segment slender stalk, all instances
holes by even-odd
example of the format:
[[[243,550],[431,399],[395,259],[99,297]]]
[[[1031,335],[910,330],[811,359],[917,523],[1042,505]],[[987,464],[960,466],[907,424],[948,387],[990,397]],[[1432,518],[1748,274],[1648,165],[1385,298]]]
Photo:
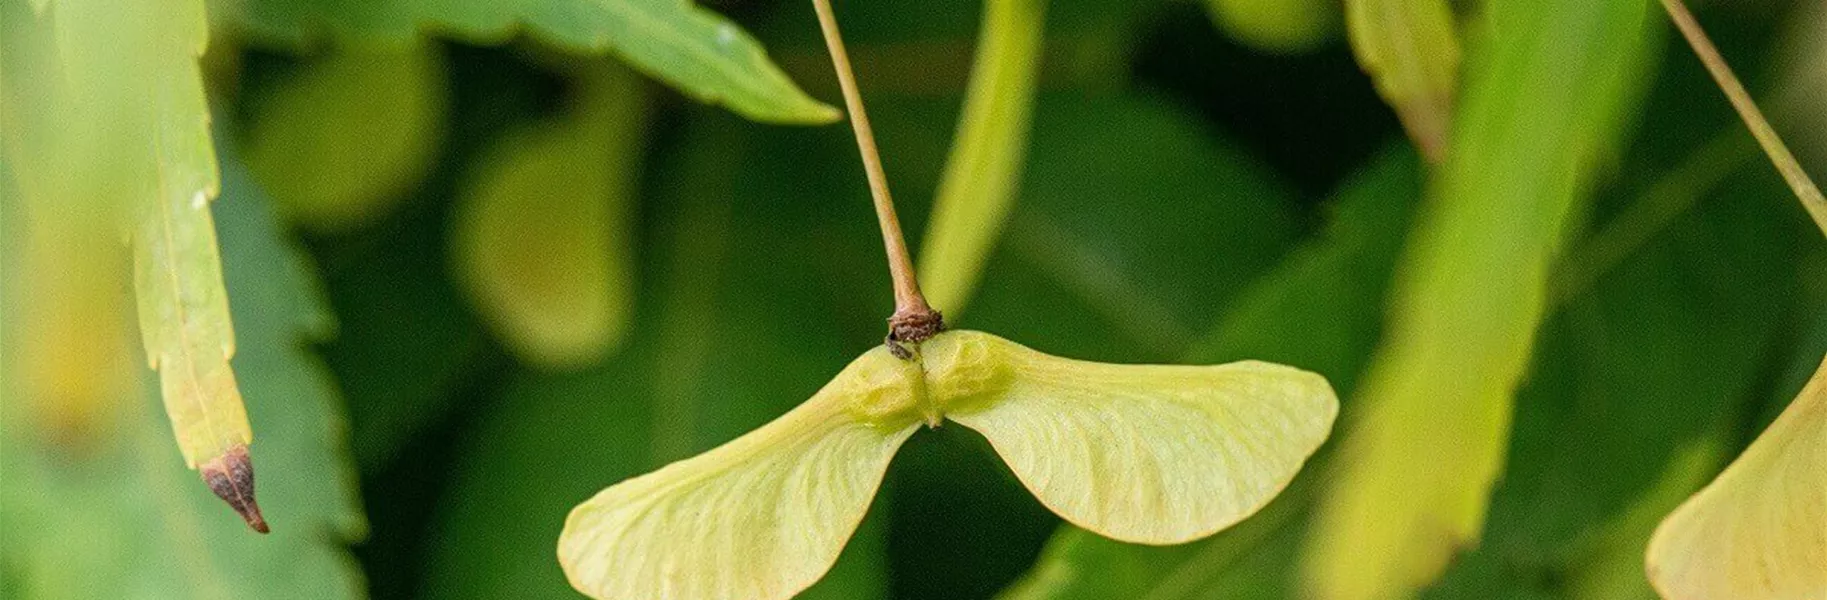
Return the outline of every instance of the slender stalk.
[[[892,343],[898,341],[916,343],[932,335],[942,328],[939,314],[930,307],[920,291],[914,269],[892,201],[872,130],[865,111],[845,47],[829,0],[813,0],[814,4],[854,131],[872,195],[874,207],[884,244],[895,297],[895,311],[889,319],[891,330],[889,341],[898,355],[906,352]]]
[[[1663,6],[1776,167],[1785,179],[1823,234],[1827,234],[1827,200],[1799,164],[1757,107],[1755,103],[1693,16],[1681,0],[1662,0]]]

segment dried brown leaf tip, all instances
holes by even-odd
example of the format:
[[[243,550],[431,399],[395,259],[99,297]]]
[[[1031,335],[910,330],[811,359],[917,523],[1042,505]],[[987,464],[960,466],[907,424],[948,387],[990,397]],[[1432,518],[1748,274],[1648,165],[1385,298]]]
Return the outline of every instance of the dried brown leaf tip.
[[[201,465],[199,470],[203,479],[212,492],[230,505],[247,523],[254,530],[263,534],[271,532],[255,499],[253,468],[245,445],[235,445],[222,455]]]

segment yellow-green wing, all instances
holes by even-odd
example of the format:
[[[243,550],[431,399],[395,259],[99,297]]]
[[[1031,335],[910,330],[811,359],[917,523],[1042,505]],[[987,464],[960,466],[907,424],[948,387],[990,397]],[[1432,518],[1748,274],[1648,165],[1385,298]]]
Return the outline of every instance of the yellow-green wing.
[[[1667,600],[1699,600],[1726,598],[1747,600],[1808,599],[1827,598],[1827,365],[1825,361],[1795,401],[1714,481],[1667,517],[1656,530],[1647,551],[1647,567],[1652,584]]]
[[[1038,499],[1066,520],[1107,537],[1134,543],[1175,544],[1208,536],[1253,514],[1283,490],[1329,433],[1337,412],[1337,398],[1323,376],[1285,366],[1251,361],[1212,366],[1111,365],[1053,357],[985,333],[960,331],[942,334],[922,345],[929,392],[950,418],[983,434]]]
[[[895,451],[917,427],[918,420],[905,410],[881,412],[875,408],[913,406],[919,374],[917,364],[896,359],[879,347],[858,358],[811,399],[775,421],[715,449],[608,488],[572,511],[559,541],[558,556],[573,587],[595,598],[621,600],[786,600],[811,585],[829,569],[862,518]]]

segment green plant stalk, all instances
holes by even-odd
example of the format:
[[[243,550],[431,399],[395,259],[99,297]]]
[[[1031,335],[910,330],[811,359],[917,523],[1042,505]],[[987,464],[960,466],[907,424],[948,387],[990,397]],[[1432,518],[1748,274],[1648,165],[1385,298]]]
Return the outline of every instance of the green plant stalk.
[[[1025,155],[1036,87],[1041,64],[1046,0],[986,0],[980,42],[956,136],[937,193],[933,215],[921,248],[921,279],[926,281],[930,301],[956,316],[970,299],[1016,199]]]
[[[895,309],[889,318],[890,331],[886,341],[898,358],[907,359],[912,355],[896,342],[917,343],[944,329],[941,314],[932,309],[921,292],[914,267],[894,207],[874,137],[845,47],[829,0],[813,0],[814,5],[853,128],[870,189],[883,241],[894,292]]]
[[[1476,542],[1484,524],[1490,492],[1503,467],[1515,390],[1528,366],[1538,324],[1546,313],[1549,273],[1565,231],[1625,109],[1632,76],[1647,44],[1646,8],[1633,3],[1590,3],[1583,0],[1493,4],[1484,16],[1483,53],[1468,76],[1464,101],[1455,119],[1450,151],[1410,238],[1393,295],[1388,330],[1358,391],[1360,412],[1340,446],[1331,488],[1321,496],[1303,564],[1306,592],[1320,600],[1368,600],[1406,597],[1438,577],[1456,552]]]

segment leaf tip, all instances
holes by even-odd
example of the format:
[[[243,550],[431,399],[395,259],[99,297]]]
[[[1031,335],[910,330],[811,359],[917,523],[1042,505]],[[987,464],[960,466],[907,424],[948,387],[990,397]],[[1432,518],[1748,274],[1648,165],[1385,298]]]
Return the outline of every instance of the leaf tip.
[[[231,506],[255,532],[269,534],[270,529],[255,498],[253,467],[245,445],[237,444],[221,455],[202,464],[199,470],[204,481],[213,493]]]

